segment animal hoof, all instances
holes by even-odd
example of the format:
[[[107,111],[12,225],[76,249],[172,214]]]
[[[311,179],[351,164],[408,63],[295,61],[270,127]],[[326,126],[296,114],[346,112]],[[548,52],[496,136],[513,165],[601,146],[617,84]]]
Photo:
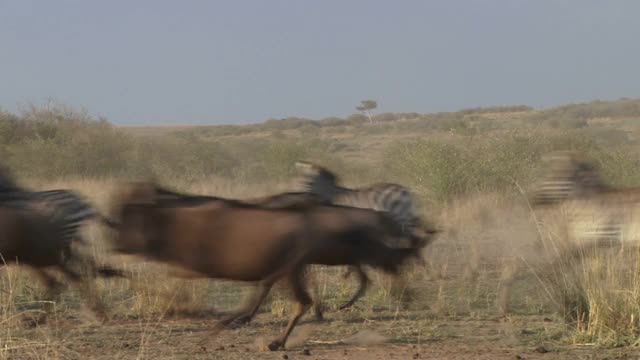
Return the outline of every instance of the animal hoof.
[[[274,341],[268,345],[269,350],[271,351],[275,351],[283,347],[283,345],[282,341],[278,340],[276,340]]]

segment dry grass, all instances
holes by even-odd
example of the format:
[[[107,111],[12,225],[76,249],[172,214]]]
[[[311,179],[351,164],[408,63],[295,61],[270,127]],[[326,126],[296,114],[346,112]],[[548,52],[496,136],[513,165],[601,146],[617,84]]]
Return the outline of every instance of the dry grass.
[[[626,252],[624,263],[612,253],[599,256],[587,252],[572,260],[561,259],[555,251],[567,235],[561,231],[563,218],[552,214],[533,216],[523,199],[490,194],[479,194],[452,202],[440,209],[429,209],[446,232],[424,253],[428,263],[427,269],[409,268],[405,288],[393,291],[388,278],[372,271],[373,286],[355,308],[344,314],[328,313],[334,322],[317,326],[327,332],[325,340],[317,333],[302,336],[299,343],[321,344],[325,341],[344,340],[376,323],[375,340],[383,342],[411,342],[425,338],[435,339],[456,338],[453,330],[445,336],[440,324],[460,320],[485,322],[503,318],[499,332],[517,340],[519,345],[525,340],[513,329],[535,323],[536,316],[554,317],[558,309],[566,315],[573,308],[573,323],[552,328],[540,327],[526,339],[527,343],[564,344],[575,342],[609,344],[632,343],[637,333],[640,297],[637,290],[640,259],[637,252]],[[212,322],[211,314],[236,307],[248,289],[246,284],[202,279],[184,280],[170,276],[175,269],[129,257],[108,255],[106,238],[109,233],[95,224],[85,229],[92,246],[87,251],[100,260],[122,268],[131,273],[131,280],[97,280],[98,294],[107,305],[113,324],[129,324],[122,328],[138,340],[134,344],[127,340],[126,354],[131,355],[134,347],[137,358],[154,357],[158,339],[175,336],[190,336],[192,330],[173,334],[171,322],[187,316]],[[26,358],[31,359],[78,358],[83,351],[97,351],[104,345],[96,333],[112,331],[98,325],[85,308],[76,289],[70,288],[57,305],[53,321],[33,330],[25,329],[19,320],[37,312],[37,300],[43,293],[32,275],[17,267],[5,267],[0,280],[0,358]],[[291,184],[264,184],[259,187],[223,180],[214,180],[208,183],[183,184],[176,182],[169,184],[186,191],[241,198],[261,196],[286,189]],[[355,281],[340,279],[344,269],[316,267],[314,279],[320,296],[331,311],[353,293]],[[31,182],[32,186],[39,188],[74,188],[89,196],[103,212],[109,212],[111,195],[117,190],[118,182],[79,179],[46,184]],[[283,321],[289,309],[286,292],[279,288],[272,294],[261,315]],[[242,337],[255,338],[256,330],[244,330]],[[273,323],[266,328],[269,335],[275,332]],[[501,317],[505,309],[511,310],[508,318]],[[69,324],[81,330],[67,331]],[[78,348],[80,342],[90,349]]]
[[[602,214],[618,211],[612,207],[608,208],[597,202],[591,203],[585,200],[578,203],[572,202],[552,208],[538,214],[538,224],[542,254],[549,259],[544,268],[536,268],[535,271],[557,309],[576,330],[574,340],[581,343],[595,343],[607,345],[627,345],[637,343],[640,311],[640,252],[633,242],[637,237],[636,226],[633,214],[638,210],[631,208],[626,208],[624,213],[626,225],[622,228],[622,239],[626,243],[624,248],[615,241],[598,241],[580,234],[601,225]]]

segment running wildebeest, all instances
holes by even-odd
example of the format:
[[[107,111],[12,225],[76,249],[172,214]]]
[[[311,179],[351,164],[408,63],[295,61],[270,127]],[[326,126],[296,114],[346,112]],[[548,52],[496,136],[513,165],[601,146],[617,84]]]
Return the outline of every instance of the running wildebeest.
[[[332,202],[327,198],[313,192],[289,192],[250,200],[250,202],[270,209],[304,207],[319,205],[334,205],[349,206],[351,205],[336,204]],[[391,248],[425,248],[434,238],[432,235],[437,232],[434,228],[424,222],[420,221],[420,230],[416,229],[410,232],[399,222],[392,216],[388,217],[397,223],[402,231],[402,236],[389,237],[384,239],[385,245]],[[345,279],[350,273],[355,272],[358,282],[358,289],[352,298],[344,304],[338,307],[339,310],[344,310],[352,306],[358,299],[364,295],[369,279],[361,265],[354,265],[349,267],[348,271],[344,275]],[[322,319],[321,302],[317,298],[314,304],[314,311],[318,320]],[[416,251],[413,258],[424,266],[424,260],[421,255],[421,252]],[[353,206],[358,208],[371,209],[363,206]],[[384,215],[390,215],[387,211]]]
[[[382,213],[369,210],[329,205],[270,209],[239,201],[212,197],[199,203],[193,199],[189,205],[181,205],[178,199],[166,201],[167,193],[153,183],[134,183],[125,190],[118,204],[119,228],[112,240],[114,250],[123,254],[141,255],[151,259],[181,266],[206,277],[260,283],[260,289],[249,306],[221,320],[219,325],[225,327],[238,319],[252,318],[275,282],[283,278],[292,289],[297,306],[283,334],[268,346],[272,351],[284,346],[288,337],[300,318],[313,302],[304,284],[304,273],[307,266],[312,264],[329,265],[366,265],[381,269],[389,273],[397,273],[404,262],[415,255],[420,248],[393,249],[384,244],[383,237],[402,236],[401,231],[395,222]]]
[[[346,206],[376,210],[384,212],[401,226],[407,236],[395,239],[386,245],[394,248],[413,247],[412,239],[428,237],[429,225],[423,219],[421,214],[422,210],[421,202],[415,193],[405,186],[394,183],[377,183],[357,188],[344,187],[340,178],[336,173],[321,165],[307,161],[300,160],[294,163],[299,172],[298,186],[306,193],[329,203]],[[406,279],[397,279],[392,284],[392,288],[398,289],[406,286]],[[356,267],[349,267],[344,277],[355,271],[361,278],[363,270]],[[421,266],[426,266],[425,260],[421,257],[416,259]]]
[[[330,203],[321,196],[307,192],[289,192],[242,201],[268,209],[276,209],[303,210],[311,206],[324,205],[330,205]],[[157,200],[161,203],[166,205],[170,204],[191,205],[201,204],[208,201],[221,199],[213,196],[178,193],[164,188],[156,187]],[[410,239],[401,239],[392,238],[383,239],[388,242],[385,245],[392,247],[403,247],[398,245],[402,242],[405,248],[421,249],[427,246],[433,238],[433,235],[436,231],[430,228],[425,225],[424,229],[423,236],[416,236],[417,232],[410,234],[404,234]],[[356,274],[358,281],[358,288],[352,297],[345,303],[339,307],[339,311],[349,308],[360,298],[364,295],[368,286],[369,279],[361,265],[356,265],[351,267]],[[323,313],[321,303],[318,298],[313,304],[313,309],[317,320],[323,320]],[[415,251],[413,254],[415,259],[422,260],[420,251]]]

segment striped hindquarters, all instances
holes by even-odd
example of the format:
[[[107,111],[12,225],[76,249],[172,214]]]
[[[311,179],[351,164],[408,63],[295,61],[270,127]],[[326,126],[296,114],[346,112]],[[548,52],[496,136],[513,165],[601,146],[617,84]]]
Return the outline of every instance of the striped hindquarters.
[[[396,184],[382,183],[373,185],[369,187],[358,189],[347,189],[334,197],[333,202],[337,204],[361,208],[366,208],[386,212],[396,222],[404,226],[413,226],[420,217],[417,212],[418,206],[416,197],[406,187]]]
[[[35,202],[41,204],[46,207],[53,220],[60,223],[64,228],[64,235],[71,240],[76,237],[83,223],[99,216],[97,210],[84,198],[75,192],[67,190],[51,190],[47,191],[33,192]]]
[[[370,209],[386,212],[392,219],[402,226],[414,226],[420,224],[419,202],[416,196],[407,188],[401,185],[390,183],[380,183],[365,188],[353,189],[341,187],[338,183],[339,179],[333,172],[319,165],[299,160],[296,165],[301,171],[299,182],[303,190],[335,204],[354,207]]]
[[[0,198],[1,202],[6,205],[27,210],[34,211],[46,217],[51,221],[60,225],[63,229],[63,235],[66,239],[65,243],[70,243],[74,240],[81,240],[77,237],[80,228],[84,222],[96,218],[101,217],[97,210],[82,196],[70,190],[48,190],[50,191],[4,193]]]
[[[541,175],[541,181],[533,192],[532,205],[542,205],[558,203],[573,198],[578,198],[600,193],[609,189],[609,187],[603,180],[595,163],[587,159],[580,153],[573,151],[558,151],[546,155],[542,160],[543,166]]]
[[[547,180],[539,184],[533,195],[532,200],[533,205],[551,204],[560,202],[569,198],[575,189],[575,183],[571,181],[555,180]]]
[[[569,237],[581,242],[610,244],[614,243],[635,242],[639,240],[640,218],[640,188],[613,188],[603,180],[596,162],[587,158],[584,154],[574,151],[557,151],[543,157],[540,182],[533,190],[531,201],[533,206],[541,206],[552,211],[549,215],[551,224],[559,218],[566,221]]]

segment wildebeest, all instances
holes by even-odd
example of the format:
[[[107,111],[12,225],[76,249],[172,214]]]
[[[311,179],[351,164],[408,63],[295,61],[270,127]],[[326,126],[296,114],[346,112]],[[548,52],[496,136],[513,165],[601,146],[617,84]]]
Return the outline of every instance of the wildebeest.
[[[414,245],[405,241],[428,236],[426,232],[430,231],[430,225],[425,223],[421,215],[421,205],[417,196],[408,188],[402,185],[394,183],[378,183],[358,188],[349,188],[342,186],[340,178],[334,172],[323,166],[307,161],[300,160],[294,163],[300,174],[298,181],[301,190],[326,202],[334,204],[375,210],[384,212],[400,225],[407,236],[403,238],[392,239],[395,241],[386,245],[396,248],[409,247]],[[347,277],[354,270],[361,279],[364,270],[351,266],[343,276]],[[425,265],[423,257],[418,259],[420,265]]]
[[[118,203],[119,227],[116,236],[112,239],[114,250],[121,253],[141,255],[156,260],[178,265],[207,277],[260,283],[261,288],[249,306],[219,322],[223,327],[239,319],[247,319],[253,316],[275,282],[282,279],[291,287],[297,306],[284,333],[268,346],[272,350],[283,347],[292,329],[313,302],[305,287],[304,274],[306,267],[311,264],[332,265],[367,265],[396,274],[405,260],[415,255],[419,248],[394,249],[385,245],[383,237],[403,236],[397,224],[382,213],[369,210],[329,205],[270,209],[239,201],[212,197],[199,203],[193,197],[189,205],[180,205],[179,199],[167,199],[167,193],[152,183],[140,182],[127,187]]]
[[[318,205],[329,205],[333,204],[329,198],[320,195],[313,192],[288,192],[249,200],[249,202],[267,208],[275,209],[280,208],[299,208]],[[409,232],[392,216],[388,217],[397,222],[403,232],[403,236],[388,237],[383,239],[385,245],[394,248],[424,248],[434,239],[433,235],[438,231],[434,228],[429,226],[423,222],[419,222],[424,226],[420,231]],[[364,295],[369,279],[361,265],[349,266],[349,270],[344,275],[345,278],[352,272],[356,272],[358,283],[358,289],[352,298],[344,304],[339,306],[339,310],[344,310],[352,306],[358,299]],[[322,319],[321,302],[317,298],[314,304],[314,311],[318,319]],[[417,261],[423,264],[423,259],[420,252],[414,252],[414,256]]]
[[[320,205],[331,205],[329,201],[318,195],[306,192],[288,192],[242,201],[268,209],[274,209],[303,210],[308,207]],[[220,198],[212,196],[178,193],[164,188],[156,187],[157,201],[162,204],[167,205],[171,204],[190,205],[195,205],[214,200],[219,200]],[[411,234],[404,234],[403,239],[389,238],[384,238],[387,246],[394,247],[400,247],[418,249],[424,248],[431,241],[436,230],[432,228],[425,227],[424,229],[426,236],[418,237],[415,233]],[[351,267],[356,273],[358,281],[358,288],[352,297],[345,303],[339,307],[340,311],[350,307],[360,298],[365,294],[368,284],[370,280],[361,265],[356,265]],[[323,319],[321,300],[315,299],[313,307],[316,318],[319,320]],[[421,253],[418,251],[413,252],[415,259],[422,260]],[[400,241],[404,242],[400,245]]]

